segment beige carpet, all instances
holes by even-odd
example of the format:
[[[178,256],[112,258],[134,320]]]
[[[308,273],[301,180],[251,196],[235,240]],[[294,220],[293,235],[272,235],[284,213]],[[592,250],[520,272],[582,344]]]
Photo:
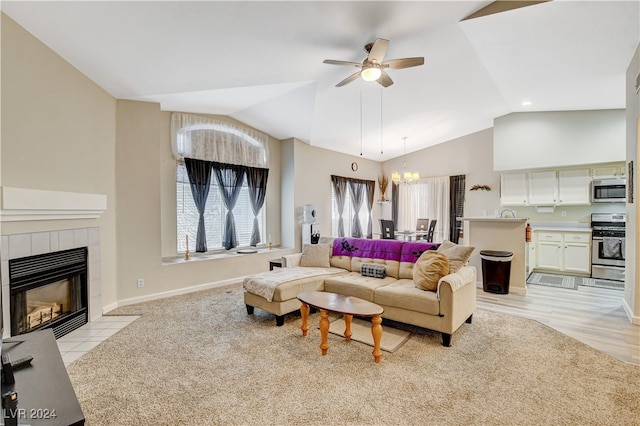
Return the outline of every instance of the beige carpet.
[[[412,335],[409,331],[403,330],[385,325],[383,331],[380,343],[380,347],[384,351],[392,353],[402,346]],[[371,322],[363,319],[353,318],[351,326],[352,335],[351,340],[363,343],[369,346],[373,347],[373,339],[371,331]],[[341,317],[330,323],[330,327],[329,332],[339,336],[344,337],[345,325],[344,319]]]
[[[330,352],[324,357],[319,354],[318,314],[311,315],[309,336],[301,337],[299,315],[287,315],[284,326],[276,328],[274,317],[257,309],[254,316],[246,315],[240,284],[117,309],[119,314],[140,314],[140,318],[71,365],[68,371],[90,426],[103,425],[525,425],[640,425],[640,367],[626,364],[536,322],[483,311],[475,312],[473,324],[465,324],[453,335],[452,348],[442,347],[437,332],[417,332],[395,353],[384,353],[380,364],[374,363],[367,346],[329,334]]]

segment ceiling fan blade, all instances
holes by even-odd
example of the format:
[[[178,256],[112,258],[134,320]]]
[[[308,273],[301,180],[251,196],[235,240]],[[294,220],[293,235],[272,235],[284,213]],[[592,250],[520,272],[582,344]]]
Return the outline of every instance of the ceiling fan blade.
[[[377,79],[378,83],[382,85],[384,87],[388,87],[393,84],[393,81],[386,72],[382,71],[381,76]]]
[[[399,69],[411,67],[420,66],[424,64],[424,57],[413,57],[411,58],[404,58],[391,60],[383,62],[381,65],[382,68]]]
[[[372,62],[381,63],[383,60],[388,48],[389,44],[389,40],[378,38],[374,43],[369,53],[367,60]]]
[[[360,72],[356,72],[343,80],[336,85],[336,87],[340,87],[345,85],[355,80],[360,76]]]
[[[528,6],[534,5],[547,2],[552,0],[530,1],[519,1],[501,0],[497,0],[466,17],[461,20],[462,21],[468,20],[499,13]]]
[[[359,63],[347,61],[333,60],[327,59],[322,62],[326,64],[343,65],[352,66],[360,68],[362,67],[362,63]]]

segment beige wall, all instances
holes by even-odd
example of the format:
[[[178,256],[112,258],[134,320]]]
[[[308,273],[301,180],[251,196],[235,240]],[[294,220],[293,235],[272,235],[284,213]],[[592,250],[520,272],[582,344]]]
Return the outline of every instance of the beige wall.
[[[411,171],[416,171],[420,173],[421,178],[448,176],[466,174],[465,216],[480,216],[483,210],[491,212],[499,208],[499,198],[500,174],[493,171],[493,129],[487,129],[448,142],[436,145],[408,154],[406,161],[406,170]],[[390,176],[392,172],[401,170],[404,158],[400,157],[383,163],[384,173]],[[469,188],[476,184],[490,185],[492,191],[468,191]]]
[[[191,287],[226,282],[245,275],[268,270],[268,260],[289,252],[268,252],[245,256],[233,254],[204,260],[194,258],[189,262],[172,262],[165,258],[176,256],[176,192],[175,181],[176,163],[172,156],[170,141],[170,113],[161,111],[158,104],[134,101],[119,100],[117,104],[117,193],[118,279],[117,283],[118,301],[123,302],[145,298],[162,293],[168,293]],[[274,244],[279,244],[280,224],[280,151],[279,142],[270,137],[269,178],[265,205],[267,216],[267,235],[271,232]],[[137,281],[140,277],[146,282],[143,288],[137,288]],[[225,117],[216,118],[238,123]]]
[[[381,172],[381,164],[376,161],[368,160],[312,146],[295,139],[291,139],[283,142],[286,158],[293,159],[293,166],[288,165],[287,174],[283,173],[283,191],[293,191],[293,197],[286,195],[287,201],[283,208],[283,217],[287,217],[287,223],[283,223],[283,232],[293,238],[292,242],[298,250],[301,246],[301,227],[302,209],[305,204],[312,204],[315,208],[319,231],[321,236],[331,236],[331,175],[336,175],[353,178],[377,181],[378,176]],[[373,215],[373,232],[379,232],[378,219],[381,213],[379,204],[374,204]],[[358,163],[358,170],[354,172],[350,167],[353,162]],[[376,189],[375,200],[379,198],[378,190]],[[285,232],[284,227],[289,227]]]
[[[115,100],[108,94],[5,15],[2,14],[1,38],[2,70],[1,80],[2,90],[1,118],[2,124],[2,156],[1,178],[3,186],[61,191],[107,194],[107,211],[97,220],[70,220],[2,223],[2,235],[52,230],[99,226],[100,232],[102,257],[103,302],[110,303],[117,301],[116,285],[115,192]]]

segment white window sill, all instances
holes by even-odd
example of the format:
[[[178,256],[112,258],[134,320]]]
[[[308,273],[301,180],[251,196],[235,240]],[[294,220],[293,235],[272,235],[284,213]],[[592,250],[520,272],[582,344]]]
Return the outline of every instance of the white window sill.
[[[162,258],[162,266],[169,265],[180,264],[203,261],[226,259],[239,256],[249,256],[268,253],[273,254],[273,258],[281,257],[283,253],[287,253],[290,252],[291,248],[277,247],[270,249],[264,247],[258,248],[256,253],[243,254],[237,253],[237,250],[203,253],[190,253],[190,259],[186,261],[184,255]]]

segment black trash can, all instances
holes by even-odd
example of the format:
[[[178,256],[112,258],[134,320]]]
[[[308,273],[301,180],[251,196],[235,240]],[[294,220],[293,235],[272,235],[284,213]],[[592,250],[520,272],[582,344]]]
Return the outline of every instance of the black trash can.
[[[482,260],[483,291],[500,294],[508,294],[509,290],[511,263],[513,256],[512,252],[505,251],[483,250],[479,252]]]

